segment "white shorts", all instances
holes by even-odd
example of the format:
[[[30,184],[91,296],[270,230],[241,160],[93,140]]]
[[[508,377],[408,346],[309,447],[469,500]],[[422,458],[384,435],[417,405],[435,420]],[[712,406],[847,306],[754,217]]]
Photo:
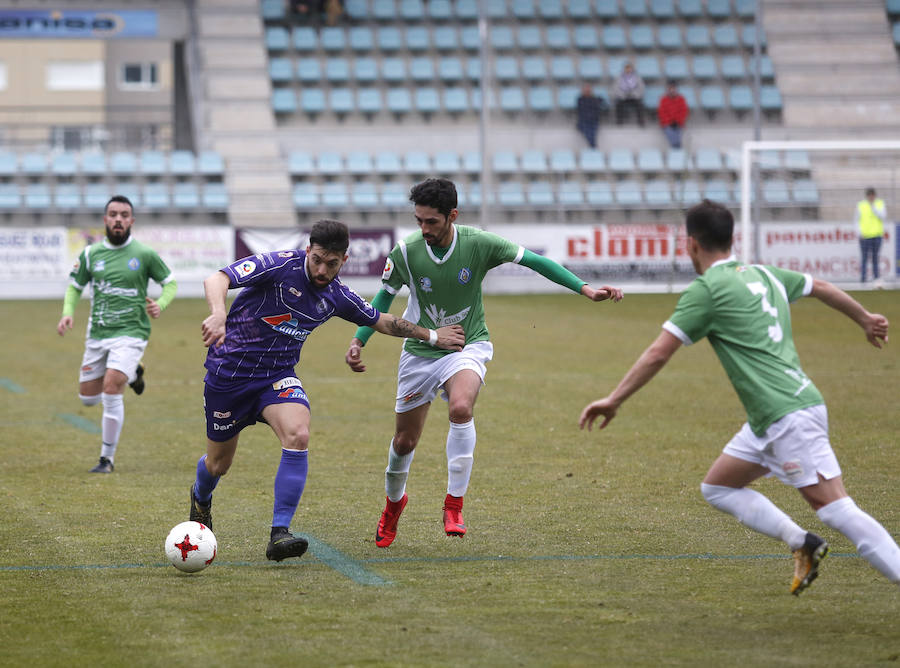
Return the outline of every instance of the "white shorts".
[[[137,367],[141,360],[148,342],[140,338],[124,336],[99,340],[87,338],[80,373],[79,382],[84,382],[103,377],[107,369],[116,369],[126,375],[129,383],[135,380]]]
[[[723,453],[764,466],[783,483],[798,488],[818,483],[818,473],[827,480],[841,475],[841,470],[829,441],[827,409],[823,404],[792,412],[771,424],[763,436],[756,436],[746,423],[724,448]]]
[[[494,345],[489,341],[481,341],[466,345],[462,351],[450,353],[439,358],[427,358],[414,355],[405,351],[401,353],[398,369],[398,388],[395,409],[396,413],[404,413],[431,402],[448,379],[463,369],[471,369],[477,373],[483,384],[486,371],[486,363],[492,359]],[[442,397],[446,402],[447,396],[444,390]]]

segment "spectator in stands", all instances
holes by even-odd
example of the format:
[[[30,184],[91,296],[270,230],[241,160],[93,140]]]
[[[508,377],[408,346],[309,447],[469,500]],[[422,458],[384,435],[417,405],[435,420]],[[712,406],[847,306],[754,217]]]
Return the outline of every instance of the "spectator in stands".
[[[326,17],[326,21],[329,26],[336,26],[343,12],[343,3],[339,0],[325,0],[324,7]]]
[[[596,138],[601,114],[606,110],[607,105],[604,99],[596,96],[588,83],[582,86],[581,93],[577,100],[576,109],[576,126],[579,132],[584,136],[591,148],[596,148]]]
[[[619,126],[623,123],[626,111],[629,107],[634,110],[639,126],[644,127],[644,111],[643,107],[644,83],[641,77],[630,62],[625,64],[621,74],[616,80],[613,87],[613,97],[615,104],[616,121]]]
[[[660,125],[672,149],[680,149],[682,144],[682,136],[685,123],[689,114],[689,110],[685,98],[679,93],[676,82],[668,81],[666,92],[660,99],[657,112]]]
[[[872,267],[872,272],[876,287],[882,287],[879,275],[879,263],[880,251],[884,234],[884,222],[887,217],[884,201],[876,196],[876,190],[870,187],[865,190],[865,198],[857,203],[855,221],[858,226],[860,235],[861,261],[861,282],[865,283],[866,279],[868,259],[871,259]]]

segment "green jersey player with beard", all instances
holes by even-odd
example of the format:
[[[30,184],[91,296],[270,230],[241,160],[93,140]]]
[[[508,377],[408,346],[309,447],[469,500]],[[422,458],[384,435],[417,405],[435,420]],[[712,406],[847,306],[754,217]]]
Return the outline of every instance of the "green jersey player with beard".
[[[157,318],[175,296],[176,283],[170,270],[155,251],[129,236],[134,220],[132,203],[125,196],[113,196],[107,204],[104,216],[106,239],[86,247],[81,253],[70,275],[70,282],[65,295],[62,316],[56,329],[61,337],[72,328],[74,310],[84,288],[90,283],[92,287],[91,309],[80,373],[79,397],[84,405],[103,404],[101,453],[99,463],[90,471],[94,473],[112,473],[114,466],[114,459],[124,420],[123,390],[127,382],[137,394],[143,393],[144,385],[142,358],[150,333],[150,318]],[[157,301],[146,295],[149,278],[164,286],[161,295]]]
[[[376,546],[388,547],[395,538],[399,517],[407,503],[406,482],[416,446],[421,436],[430,404],[439,392],[449,404],[449,431],[446,443],[448,483],[443,509],[445,534],[458,537],[467,533],[461,512],[471,473],[476,439],[473,411],[493,350],[485,321],[481,285],[488,271],[503,263],[514,262],[530,268],[554,282],[597,302],[609,299],[619,302],[623,292],[610,286],[594,289],[562,266],[494,234],[454,223],[458,217],[456,185],[446,179],[429,179],[411,188],[410,200],[415,206],[415,219],[421,231],[402,239],[388,256],[382,278],[382,289],[371,302],[379,311],[386,312],[400,289],[406,284],[411,294],[403,318],[433,331],[430,343],[407,338],[399,362],[395,433],[390,445],[385,480],[386,504],[376,531]],[[460,352],[436,349],[434,329],[455,324],[463,326],[466,344]],[[372,328],[360,327],[352,340],[345,359],[353,371],[365,371],[360,351],[372,333]]]

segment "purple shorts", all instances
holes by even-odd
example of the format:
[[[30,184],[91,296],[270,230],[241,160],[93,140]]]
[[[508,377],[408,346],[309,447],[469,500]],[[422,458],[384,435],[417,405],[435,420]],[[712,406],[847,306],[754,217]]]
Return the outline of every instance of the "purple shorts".
[[[309,401],[301,382],[296,376],[290,374],[267,379],[224,383],[216,379],[211,381],[208,377],[204,385],[204,404],[208,439],[215,442],[224,442],[236,436],[241,430],[262,420],[261,414],[264,408],[269,405],[283,403],[298,403],[310,408]]]

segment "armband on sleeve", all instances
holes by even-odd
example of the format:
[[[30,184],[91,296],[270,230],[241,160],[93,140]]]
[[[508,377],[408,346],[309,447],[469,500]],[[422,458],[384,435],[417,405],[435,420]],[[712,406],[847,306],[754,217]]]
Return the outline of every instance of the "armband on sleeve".
[[[518,263],[533,270],[552,281],[579,294],[586,282],[564,267],[553,260],[537,254],[525,248],[524,254]]]
[[[370,302],[372,306],[382,313],[386,313],[389,309],[395,296],[386,290],[381,289]],[[353,337],[358,339],[365,345],[375,330],[370,327],[359,327]]]
[[[71,316],[74,314],[75,308],[81,296],[81,290],[70,284],[67,287],[64,297],[62,312],[62,316]]]
[[[177,290],[177,282],[173,280],[164,285],[160,296],[156,301],[162,311],[171,303],[174,298]]]

